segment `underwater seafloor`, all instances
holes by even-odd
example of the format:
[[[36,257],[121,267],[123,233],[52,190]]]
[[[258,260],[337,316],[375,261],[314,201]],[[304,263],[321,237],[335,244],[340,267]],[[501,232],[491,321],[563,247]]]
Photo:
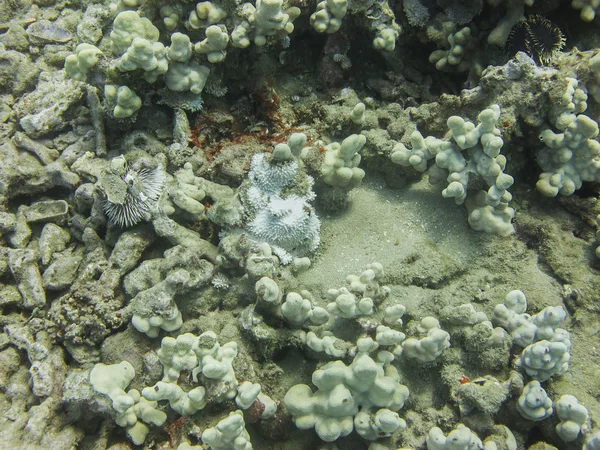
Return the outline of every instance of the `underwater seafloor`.
[[[600,450],[600,253],[598,246],[600,167],[600,25],[596,0],[387,0],[263,1],[63,0],[1,0],[0,11],[0,450],[199,449],[228,450],[307,449]]]

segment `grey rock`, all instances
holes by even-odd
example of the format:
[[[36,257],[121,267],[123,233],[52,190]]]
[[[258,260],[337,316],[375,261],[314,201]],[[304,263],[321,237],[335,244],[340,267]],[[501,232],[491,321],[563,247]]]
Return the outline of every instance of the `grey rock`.
[[[82,260],[82,256],[63,256],[58,258],[51,264],[47,268],[42,275],[43,285],[45,289],[54,291],[66,289],[72,286],[77,276],[77,271]]]
[[[9,248],[5,247],[0,247],[0,277],[2,277],[8,274],[9,270],[8,263],[8,256]]]
[[[15,441],[25,445],[22,447],[31,450],[39,450],[50,448],[57,450],[68,450],[79,447],[80,442],[84,436],[84,432],[80,429],[70,424],[69,419],[61,410],[61,405],[59,401],[53,397],[49,397],[40,404],[32,407],[28,410],[29,419],[21,435],[15,437]]]
[[[129,296],[134,297],[141,292],[151,288],[161,282],[170,274],[180,269],[185,269],[190,275],[189,279],[182,288],[181,293],[185,293],[194,290],[199,289],[204,285],[208,284],[212,278],[214,271],[214,265],[205,259],[193,248],[189,248],[182,246],[176,246],[169,249],[164,252],[163,258],[157,258],[144,261],[134,270],[125,276],[123,284],[125,290]]]
[[[76,206],[76,210],[80,213],[84,213],[89,212],[93,205],[97,194],[95,185],[92,183],[85,183],[80,185],[75,192],[74,198]]]
[[[11,249],[9,252],[9,266],[17,285],[17,287],[23,298],[23,307],[29,309],[45,306],[46,299],[41,276],[38,268],[34,251],[22,249]]]
[[[164,237],[170,242],[175,245],[181,245],[196,249],[197,252],[211,261],[215,262],[219,250],[211,243],[201,238],[199,234],[178,224],[178,223],[166,217],[160,217],[153,221],[153,225],[156,232],[159,236]]]
[[[121,234],[108,260],[109,267],[117,270],[121,276],[135,268],[144,251],[150,246],[156,237],[151,227],[146,225],[142,225],[136,227]]]
[[[72,121],[80,116],[80,109],[76,105],[82,105],[86,90],[85,83],[65,78],[61,72],[54,73],[42,73],[35,91],[27,94],[16,104],[17,112],[21,116],[19,123],[27,135],[32,138],[37,138],[61,131],[68,127]]]
[[[98,89],[89,85],[87,87],[87,104],[89,108],[93,127],[94,127],[95,147],[94,149],[97,156],[105,156],[107,152],[107,148],[104,123],[105,110],[98,94],[99,93]]]
[[[9,234],[8,238],[10,245],[14,248],[25,248],[29,242],[32,236],[32,232],[28,224],[25,216],[23,210],[26,207],[20,206],[16,215],[16,223],[13,232]]]
[[[70,234],[68,231],[53,223],[48,223],[43,227],[38,244],[38,251],[43,265],[48,265],[52,260],[54,253],[62,252],[67,246],[71,238]]]
[[[98,4],[91,4],[86,9],[80,22],[77,26],[77,35],[81,42],[91,43],[96,44],[102,37],[102,29],[106,22],[110,16],[110,9]]]
[[[74,188],[80,181],[79,176],[72,172],[60,161],[54,161],[44,167],[35,156],[28,152],[19,152],[11,142],[6,142],[0,146],[0,180],[0,194],[10,199],[20,195],[31,195],[49,190],[55,187],[61,187]]]
[[[10,346],[0,352],[0,388],[4,393],[9,385],[11,375],[16,372],[21,362],[21,356],[18,350],[14,346]]]
[[[37,202],[28,207],[24,207],[24,212],[26,220],[30,223],[45,222],[64,223],[68,217],[69,207],[67,202],[63,200],[50,200],[46,201]]]
[[[68,145],[61,153],[60,159],[69,167],[75,163],[80,158],[89,152],[91,157],[95,151],[97,143],[95,133],[95,132],[91,130],[81,136],[74,142]]]
[[[173,311],[177,309],[174,298],[184,287],[189,281],[190,275],[188,271],[181,269],[168,276],[165,280],[150,288],[137,294],[131,301],[131,306],[133,313],[141,317],[146,318],[154,317],[169,318],[173,316]]]
[[[17,305],[21,303],[22,299],[21,295],[15,285],[5,285],[0,287],[0,308]]]
[[[66,29],[56,25],[49,21],[43,19],[35,22],[28,26],[26,31],[31,42],[35,44],[58,43],[64,43],[70,41],[73,37],[71,33]]]
[[[12,50],[6,50],[0,44],[0,92],[9,93],[15,95],[21,94],[34,85],[36,76],[40,72],[27,56],[19,52]]]
[[[0,212],[0,234],[5,234],[5,233],[14,231],[16,226],[16,215],[11,213],[4,212]]]
[[[8,29],[5,34],[0,35],[0,41],[7,49],[14,50],[22,52],[26,52],[30,44],[25,30],[22,24],[15,21],[7,25]],[[2,22],[1,18],[0,22]]]
[[[16,132],[11,141],[19,148],[30,152],[37,156],[40,161],[44,164],[48,164],[58,158],[59,152],[55,149],[50,149],[41,143],[29,138],[27,135],[21,132]]]

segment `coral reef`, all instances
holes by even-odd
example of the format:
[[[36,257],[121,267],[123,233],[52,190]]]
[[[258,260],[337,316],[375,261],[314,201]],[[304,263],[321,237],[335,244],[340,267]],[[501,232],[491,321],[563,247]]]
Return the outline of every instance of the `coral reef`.
[[[597,1],[472,0],[290,1],[89,0],[82,2],[11,0],[0,4],[0,447],[19,450],[124,448],[197,449],[467,449],[504,450],[554,448],[567,450],[600,448],[598,293],[600,289],[600,138],[600,45]]]

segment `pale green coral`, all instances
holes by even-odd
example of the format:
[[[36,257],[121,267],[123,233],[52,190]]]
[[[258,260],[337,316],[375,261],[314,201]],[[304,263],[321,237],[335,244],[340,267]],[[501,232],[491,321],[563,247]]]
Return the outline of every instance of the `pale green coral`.
[[[350,118],[354,124],[362,126],[364,124],[365,118],[365,113],[366,107],[364,103],[360,102],[355,105],[350,114]]]
[[[512,28],[521,20],[525,19],[524,12],[524,5],[531,6],[535,0],[509,0],[507,6],[505,16],[497,23],[496,27],[492,30],[488,36],[488,43],[502,48],[504,46]]]
[[[189,29],[200,29],[209,27],[211,25],[217,24],[227,17],[227,13],[223,9],[209,1],[206,1],[197,3],[195,9],[190,14],[189,19],[185,26]]]
[[[156,352],[163,367],[163,381],[168,382],[175,382],[179,379],[181,371],[194,369],[198,364],[198,359],[195,352],[198,338],[190,333],[185,333],[175,338],[168,336],[164,338],[161,343],[161,348]]]
[[[118,119],[122,119],[130,117],[134,114],[141,108],[142,104],[141,100],[129,87],[125,86],[106,85],[104,91],[107,108],[112,111],[113,116]]]
[[[600,9],[600,0],[572,0],[571,4],[573,8],[581,11],[580,15],[581,19],[586,22],[592,22]]]
[[[373,41],[373,47],[378,50],[391,51],[395,50],[396,40],[399,35],[398,31],[392,28],[384,28],[378,32],[376,36]]]
[[[123,72],[127,72],[140,69],[144,71],[143,77],[147,82],[152,83],[158,79],[158,76],[166,73],[168,68],[167,50],[161,42],[152,42],[143,38],[135,37],[131,44],[116,64],[117,69]]]
[[[183,416],[188,416],[194,414],[206,406],[205,391],[204,387],[200,386],[193,389],[186,393],[181,387],[174,383],[158,382],[154,386],[143,388],[142,395],[145,399],[153,401],[168,400],[170,406],[174,411]]]
[[[288,322],[294,326],[300,326],[306,322],[309,321],[311,325],[321,325],[325,323],[329,320],[329,313],[323,308],[313,306],[312,297],[308,291],[303,290],[299,293],[289,292],[286,296],[285,302],[282,304],[281,309],[282,313]]]
[[[302,336],[308,348],[318,353],[324,353],[330,356],[338,358],[344,357],[346,354],[349,346],[342,340],[336,337],[330,332],[326,331],[322,333],[322,337],[317,336],[314,332],[310,331]]]
[[[249,20],[243,20],[235,27],[231,34],[231,39],[233,47],[242,48],[247,48],[250,44],[250,38],[251,26]]]
[[[99,57],[102,53],[98,48],[90,44],[82,43],[77,46],[74,54],[67,56],[65,60],[65,71],[70,78],[80,81],[85,81],[90,70],[94,66],[98,63]]]
[[[533,421],[541,421],[551,416],[553,412],[552,401],[548,396],[546,392],[541,386],[539,381],[534,380],[525,385],[517,402],[517,409],[523,418]]]
[[[300,9],[296,7],[292,7],[285,11],[282,11],[282,0],[256,0],[256,9],[254,15],[254,22],[255,32],[254,41],[257,46],[262,46],[266,44],[266,37],[275,35],[278,31],[288,35],[292,33],[294,29],[292,21],[300,15]]]
[[[109,5],[110,14],[115,15],[123,11],[131,10],[135,10],[143,4],[145,0],[117,0],[117,2],[111,2]]]
[[[577,115],[583,113],[587,108],[587,101],[588,97],[584,88],[579,87],[578,79],[567,77],[563,80],[566,82],[565,92],[559,99],[554,101],[549,112],[549,118],[560,131],[564,131],[576,119]],[[590,67],[592,64],[592,60],[590,60]]]
[[[406,427],[406,423],[398,416],[397,411],[401,409],[408,397],[408,389],[399,382],[399,376],[395,367],[389,364],[393,357],[390,352],[379,352],[374,360],[368,353],[377,348],[377,344],[370,338],[360,338],[357,343],[357,353],[349,367],[341,361],[329,362],[313,373],[312,380],[318,390],[313,393],[310,387],[302,384],[293,386],[284,396],[284,403],[288,411],[292,416],[297,427],[301,429],[309,429],[314,427],[316,432],[323,441],[332,442],[351,433],[355,429],[364,439],[373,440],[387,436]]]
[[[588,85],[588,90],[590,94],[596,102],[600,103],[600,52],[593,57],[589,61],[589,67],[592,72],[594,76],[590,81]]]
[[[292,33],[294,29],[293,21],[299,16],[301,12],[299,8],[295,7],[288,8],[286,11],[282,10],[283,3],[282,0],[257,0],[256,6],[249,3],[244,3],[241,8],[241,15],[243,18],[236,26],[231,34],[232,43],[235,47],[242,48],[247,48],[250,44],[250,35],[254,34],[254,43],[258,46],[264,46],[267,42],[267,38],[278,34],[282,37],[286,36]]]
[[[165,76],[165,83],[170,90],[180,92],[190,91],[192,93],[197,95],[201,93],[205,85],[210,72],[209,68],[193,61],[188,63],[184,63],[176,62],[171,64]]]
[[[272,306],[281,304],[282,294],[278,285],[274,280],[270,278],[265,276],[258,280],[255,284],[255,291],[259,302],[262,302]]]
[[[179,62],[187,62],[190,58],[192,54],[192,45],[190,39],[187,35],[182,33],[176,32],[171,35],[171,44],[167,51],[167,55],[169,60]]]
[[[261,419],[265,419],[273,417],[277,409],[277,403],[267,395],[263,393],[260,384],[256,383],[252,383],[248,381],[245,381],[239,385],[237,391],[237,395],[235,399],[236,404],[241,408],[245,410],[249,409],[257,400],[264,408],[260,415]]]
[[[547,196],[570,195],[582,187],[583,181],[600,181],[600,143],[595,139],[599,132],[598,125],[595,121],[586,115],[580,114],[568,126],[563,133],[554,133],[551,129],[543,130],[540,134],[540,139],[546,146],[537,156],[538,163],[544,172],[540,176],[539,180],[536,184],[538,191]]]
[[[450,346],[450,335],[446,331],[442,330],[438,320],[432,317],[426,317],[421,320],[419,331],[427,335],[420,339],[412,338],[406,339],[402,344],[402,354],[409,358],[415,358],[422,362],[430,362],[435,360],[446,349]]]
[[[219,422],[215,427],[208,428],[202,432],[202,441],[214,450],[252,450],[252,446],[249,435],[245,428],[244,416],[242,412],[238,410],[229,414],[229,416]]]
[[[448,50],[436,50],[429,56],[429,61],[435,64],[436,68],[441,71],[446,71],[451,69],[455,69],[462,72],[466,72],[470,70],[473,63],[471,58],[472,54],[472,50],[475,41],[471,35],[471,31],[469,27],[465,27],[455,33],[450,34],[447,39],[450,47]]]
[[[172,31],[176,29],[178,24],[181,17],[181,11],[177,6],[167,5],[160,8],[159,13],[163,20],[163,24],[168,31]]]
[[[182,319],[181,312],[175,307],[171,315],[167,317],[153,316],[148,318],[134,315],[132,319],[132,324],[137,331],[144,333],[150,337],[157,337],[161,329],[167,331],[174,331],[182,327]]]
[[[194,49],[197,53],[206,54],[209,62],[214,63],[222,62],[225,59],[226,53],[225,49],[230,41],[226,29],[216,25],[211,25],[205,30],[206,37],[204,40],[195,44]]]
[[[346,14],[348,9],[348,0],[325,0],[318,3],[316,11],[310,16],[310,23],[317,32],[322,33],[334,33],[340,29],[342,21]]]
[[[218,343],[216,334],[211,331],[207,331],[199,336],[197,345],[195,351],[198,358],[199,364],[192,372],[193,381],[197,381],[197,376],[200,373],[207,378],[220,381],[221,386],[218,390],[217,401],[223,401],[234,398],[237,394],[238,381],[235,376],[232,364],[234,359],[237,355],[237,342],[231,341],[222,346]]]
[[[358,185],[363,179],[365,174],[363,170],[357,167],[361,160],[360,152],[366,141],[366,136],[357,134],[346,137],[341,143],[334,142],[325,146],[325,156],[321,170],[323,177],[323,181],[330,186],[339,187],[349,190]]]
[[[543,382],[556,375],[560,376],[565,374],[569,367],[570,356],[569,351],[571,345],[569,340],[564,342],[556,341],[541,340],[527,346],[523,351],[517,362],[518,366],[522,367],[528,375],[532,378]],[[559,340],[563,335],[558,335]]]
[[[136,445],[142,445],[150,429],[143,422],[159,426],[163,425],[167,417],[165,413],[157,409],[157,402],[149,401],[141,397],[139,391],[133,389],[127,392],[124,391],[136,374],[130,362],[124,361],[118,364],[107,365],[100,363],[95,365],[91,371],[89,377],[90,383],[95,391],[108,396],[112,400],[112,405],[116,412],[116,422],[119,426],[127,427],[127,433]]]
[[[428,450],[475,450],[484,448],[482,442],[474,432],[462,424],[459,424],[456,428],[450,431],[447,436],[444,435],[442,430],[438,427],[433,427],[429,432],[426,441]]]
[[[135,376],[135,371],[132,365],[128,361],[124,361],[114,365],[96,364],[90,373],[90,382],[96,392],[107,395],[111,399],[114,410],[120,410],[127,405],[131,406],[132,402],[127,397],[125,389]]]
[[[501,235],[509,235],[514,231],[511,221],[514,216],[514,209],[507,206],[513,196],[507,190],[514,182],[512,177],[504,172],[506,165],[506,157],[500,153],[503,143],[500,130],[495,126],[500,117],[499,105],[494,105],[478,114],[479,123],[477,126],[459,116],[451,116],[447,122],[453,142],[432,137],[424,138],[417,130],[411,135],[412,149],[408,149],[400,142],[392,150],[391,161],[404,166],[410,165],[420,171],[427,170],[428,160],[435,158],[435,164],[429,169],[429,180],[433,185],[445,180],[449,183],[442,193],[445,198],[454,198],[456,204],[463,204],[467,198],[467,193],[470,175],[474,174],[483,177],[489,187],[488,191],[480,191],[467,202],[467,208],[469,212],[469,223],[473,229]],[[463,154],[462,150],[467,150],[468,161]]]
[[[571,395],[562,395],[556,403],[556,411],[560,421],[555,428],[557,434],[564,442],[571,442],[577,439],[581,432],[587,428],[588,417],[588,410],[581,404],[580,404],[577,398]]]
[[[159,38],[159,31],[152,23],[149,19],[140,17],[135,11],[123,11],[117,15],[113,23],[113,29],[110,34],[111,50],[118,55],[123,55],[132,43],[135,38],[141,38],[153,43],[157,42]]]

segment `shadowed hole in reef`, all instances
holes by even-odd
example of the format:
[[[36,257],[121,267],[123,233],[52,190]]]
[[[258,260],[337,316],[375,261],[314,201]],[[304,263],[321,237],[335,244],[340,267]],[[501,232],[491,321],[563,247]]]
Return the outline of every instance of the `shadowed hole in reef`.
[[[271,359],[275,363],[276,363],[292,358],[290,359],[300,358],[304,359],[304,355],[297,349],[288,347],[284,347],[286,348],[279,349],[274,352]]]
[[[525,445],[526,448],[529,448],[530,446],[539,442],[544,442],[545,438],[541,430],[538,426],[536,426],[529,431]]]
[[[27,193],[10,198],[8,205],[8,210],[12,211],[12,210],[16,211],[20,205],[30,205],[39,201],[46,200],[54,200],[67,199],[74,193],[71,189],[63,187],[54,187],[43,192],[33,197]],[[31,198],[35,198],[34,202]]]

